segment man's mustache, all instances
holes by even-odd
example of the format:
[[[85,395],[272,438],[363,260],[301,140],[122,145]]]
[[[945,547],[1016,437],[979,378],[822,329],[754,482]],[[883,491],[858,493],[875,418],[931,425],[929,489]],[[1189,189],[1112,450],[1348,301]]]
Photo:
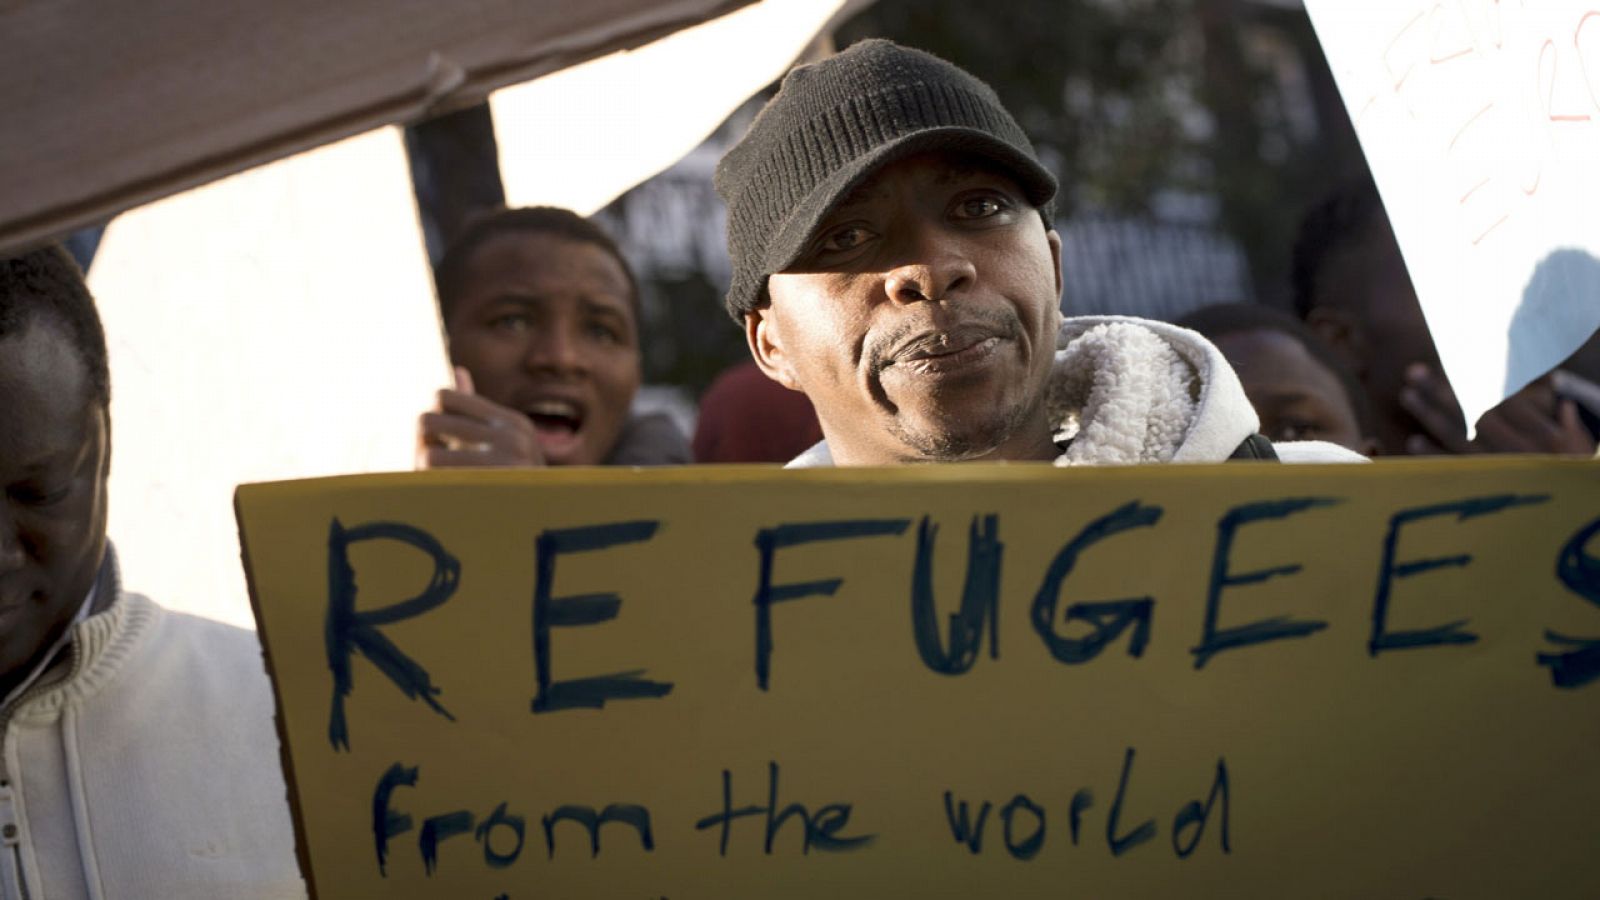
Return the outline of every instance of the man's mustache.
[[[967,311],[954,321],[941,323],[925,322],[906,322],[883,333],[867,348],[866,356],[870,371],[875,373],[901,362],[953,353],[994,337],[1015,341],[1020,335],[1020,324],[1016,317],[1000,309]]]

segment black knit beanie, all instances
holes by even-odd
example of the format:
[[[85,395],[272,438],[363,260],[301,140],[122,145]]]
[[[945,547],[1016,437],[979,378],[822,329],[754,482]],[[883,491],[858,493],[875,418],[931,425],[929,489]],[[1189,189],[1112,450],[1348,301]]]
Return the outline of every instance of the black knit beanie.
[[[865,40],[828,59],[792,70],[741,141],[726,154],[716,169],[715,186],[728,208],[728,240],[733,280],[724,302],[730,315],[741,324],[744,313],[764,302],[767,277],[792,265],[817,225],[845,195],[885,163],[933,149],[967,153],[991,160],[1016,179],[1029,202],[1050,222],[1057,180],[1039,162],[1029,140],[987,84],[943,59],[884,40]]]

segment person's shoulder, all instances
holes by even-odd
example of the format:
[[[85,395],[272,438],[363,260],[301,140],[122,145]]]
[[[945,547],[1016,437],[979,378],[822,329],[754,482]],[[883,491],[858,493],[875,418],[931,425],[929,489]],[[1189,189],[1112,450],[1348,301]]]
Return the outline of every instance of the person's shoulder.
[[[219,620],[168,608],[142,595],[125,593],[124,600],[137,599],[158,609],[164,630],[179,639],[207,645],[214,643],[226,645],[258,644],[257,637],[254,631]]]
[[[623,466],[653,466],[689,464],[692,460],[689,442],[672,418],[664,412],[648,412],[631,416],[625,426],[605,464]]]
[[[1290,442],[1274,442],[1273,447],[1281,461],[1287,463],[1365,463],[1370,461],[1367,457],[1340,445],[1323,441],[1294,441]]]
[[[113,607],[84,621],[77,640],[84,659],[76,674],[55,697],[57,709],[63,703],[79,703],[87,716],[109,728],[115,722],[139,732],[147,726],[134,721],[151,717],[153,708],[168,710],[151,722],[176,722],[216,740],[263,740],[272,733],[273,696],[261,645],[254,631],[164,608],[141,594],[121,590]],[[46,704],[39,712],[53,712]]]
[[[256,679],[266,677],[259,637],[254,631],[224,622],[166,608],[139,594],[125,593],[118,601],[142,610],[153,620],[148,649],[163,669],[201,669],[231,678]]]
[[[827,442],[823,440],[818,442],[787,463],[783,468],[792,469],[826,467],[832,467],[834,463]]]

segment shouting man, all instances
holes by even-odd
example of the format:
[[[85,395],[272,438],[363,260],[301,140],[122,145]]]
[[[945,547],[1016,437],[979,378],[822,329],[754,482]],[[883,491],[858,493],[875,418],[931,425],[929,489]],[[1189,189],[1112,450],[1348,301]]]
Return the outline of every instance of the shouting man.
[[[1039,162],[1027,138],[987,85],[944,60],[885,41],[868,39],[824,61],[792,71],[746,135],[718,166],[717,187],[729,207],[728,235],[734,270],[726,306],[746,332],[753,357],[769,377],[811,398],[825,437],[791,466],[890,464],[915,461],[1054,460],[1059,464],[1220,461],[1235,457],[1315,461],[1359,460],[1351,451],[1321,442],[1272,444],[1256,434],[1259,422],[1236,377],[1219,352],[1195,333],[1160,323],[1117,317],[1061,318],[1061,242],[1051,223],[1056,180]]]

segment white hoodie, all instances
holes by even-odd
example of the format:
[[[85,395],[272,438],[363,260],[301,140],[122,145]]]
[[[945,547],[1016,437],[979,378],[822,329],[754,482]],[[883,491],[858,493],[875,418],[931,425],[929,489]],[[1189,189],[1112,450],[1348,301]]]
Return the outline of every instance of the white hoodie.
[[[1087,316],[1066,319],[1058,335],[1056,356],[1046,402],[1062,452],[1055,465],[1116,464],[1226,461],[1259,426],[1259,419],[1230,365],[1213,345],[1197,333],[1167,323],[1121,316]],[[1361,455],[1337,445],[1317,440],[1273,444],[1281,461],[1333,463],[1366,461]],[[831,453],[823,440],[789,463],[790,468],[832,466]]]
[[[273,694],[255,633],[163,609],[141,595],[120,591],[112,549],[107,546],[107,563],[96,589],[116,596],[108,607],[71,626],[69,642],[53,667],[0,712],[0,897],[4,900],[219,900],[304,900],[307,892],[295,857],[295,838],[275,727]]]

